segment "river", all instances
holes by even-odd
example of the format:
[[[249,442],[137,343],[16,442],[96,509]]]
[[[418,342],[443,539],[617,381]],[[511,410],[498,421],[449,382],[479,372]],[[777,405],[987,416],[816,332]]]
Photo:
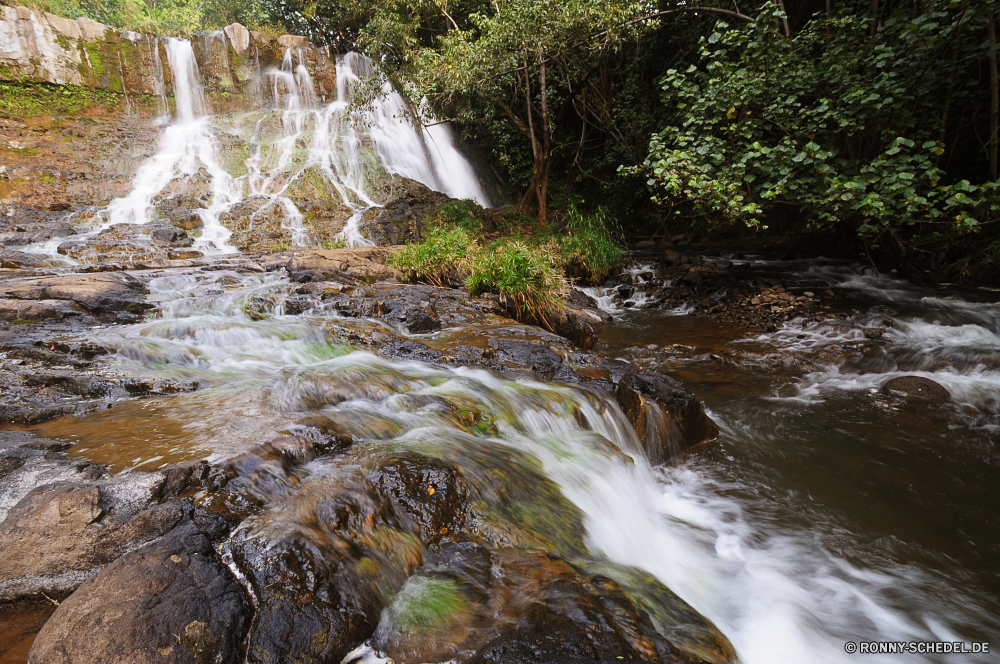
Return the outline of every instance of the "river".
[[[924,289],[832,262],[780,263],[757,261],[754,268],[800,287],[830,288],[843,295],[840,316],[820,323],[793,321],[777,332],[748,338],[738,329],[703,318],[650,309],[618,309],[600,337],[607,354],[674,376],[692,388],[722,429],[720,437],[667,466],[651,467],[620,411],[598,395],[567,385],[508,380],[481,370],[388,360],[329,341],[330,311],[284,316],[280,305],[291,284],[282,276],[219,271],[155,278],[148,284],[161,315],[136,326],[101,330],[100,339],[133,374],[200,382],[200,391],[187,395],[133,402],[83,419],[65,418],[37,427],[40,433],[76,442],[71,453],[123,470],[148,470],[191,458],[225,459],[246,451],[275,431],[320,418],[333,421],[371,448],[431,450],[476,476],[480,439],[417,396],[476,409],[494,423],[488,446],[538,460],[546,477],[582,512],[589,557],[648,571],[719,626],[746,664],[852,661],[844,646],[849,641],[988,641],[1000,625],[995,559],[1000,542],[997,454],[998,312],[991,293]],[[884,380],[903,374],[931,376],[951,391],[955,401],[941,406],[901,405],[877,393]],[[248,296],[272,298],[274,316],[254,321],[244,313]],[[947,662],[947,655],[866,655],[866,661]],[[470,332],[465,328],[412,337],[439,346]],[[302,481],[329,476],[331,469],[318,461],[304,468]],[[339,319],[344,326],[379,327],[378,321]],[[865,338],[874,325],[885,331],[879,339]],[[986,656],[963,655],[963,661],[995,661]],[[618,449],[635,460],[624,463]]]

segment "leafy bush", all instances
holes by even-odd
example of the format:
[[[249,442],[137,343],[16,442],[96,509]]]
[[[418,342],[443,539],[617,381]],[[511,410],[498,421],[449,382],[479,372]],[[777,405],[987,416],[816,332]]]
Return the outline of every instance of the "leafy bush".
[[[432,226],[426,234],[424,242],[417,244],[410,244],[389,258],[389,263],[398,269],[405,271],[415,271],[419,277],[436,286],[445,286],[452,278],[460,275],[477,246],[471,234],[461,227],[446,228],[442,226]]]
[[[473,233],[478,232],[482,229],[484,210],[479,204],[472,200],[452,200],[439,207],[432,221],[432,225],[448,227],[458,227]]]
[[[814,18],[790,38],[778,31],[782,13],[768,4],[754,23],[733,29],[721,22],[701,46],[701,63],[681,71],[670,69],[662,81],[664,102],[672,112],[671,124],[653,138],[645,165],[631,171],[645,175],[655,200],[683,218],[761,223],[763,214],[781,204],[814,229],[845,222],[867,238],[886,233],[901,242],[898,232],[906,226],[923,225],[923,232],[968,230],[999,218],[997,184],[945,176],[948,109],[982,113],[978,99],[976,59],[986,56],[982,41],[958,39],[964,34],[984,34],[985,13],[953,2],[945,11],[912,12],[905,6],[874,27],[871,19],[846,14]],[[977,167],[985,169],[984,153]]]
[[[567,285],[560,266],[560,258],[552,245],[532,246],[520,240],[496,242],[488,248],[475,254],[469,264],[470,272],[465,284],[473,295],[490,292],[500,295],[508,306],[513,309],[521,320],[536,319],[548,328],[552,324],[547,310],[558,305],[558,300],[565,292]]]
[[[593,282],[603,281],[611,271],[621,263],[621,251],[618,239],[620,235],[615,220],[610,217],[606,208],[601,207],[589,215],[582,213],[572,204],[565,221],[567,233],[560,243],[563,260],[570,271],[585,276]]]

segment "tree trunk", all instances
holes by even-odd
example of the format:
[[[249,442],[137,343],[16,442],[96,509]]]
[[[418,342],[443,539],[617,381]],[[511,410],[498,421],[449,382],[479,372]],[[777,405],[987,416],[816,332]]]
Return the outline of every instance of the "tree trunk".
[[[987,13],[987,29],[990,47],[989,64],[991,107],[989,152],[990,170],[990,180],[995,182],[998,178],[997,150],[998,146],[998,119],[1000,119],[1000,99],[998,99],[998,71],[996,50],[997,46],[993,10],[989,9]]]

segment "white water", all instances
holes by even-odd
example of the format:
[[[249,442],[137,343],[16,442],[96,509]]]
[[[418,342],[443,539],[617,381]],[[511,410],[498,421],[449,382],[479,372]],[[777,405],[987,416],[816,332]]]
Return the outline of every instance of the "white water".
[[[330,355],[318,326],[324,319],[280,316],[280,301],[288,285],[282,278],[216,273],[200,276],[161,277],[150,283],[151,300],[161,304],[163,319],[105,334],[123,334],[115,344],[123,358],[140,364],[143,370],[216,388],[175,406],[189,431],[222,458],[236,453],[315,410],[365,437],[376,419],[402,429],[390,442],[417,446],[483,444],[483,440],[455,430],[438,412],[402,409],[394,394],[423,394],[475,405],[497,416],[499,433],[490,443],[515,448],[539,460],[545,472],[584,513],[588,547],[595,556],[649,571],[721,628],[746,664],[789,664],[857,661],[843,649],[846,641],[962,640],[964,619],[981,611],[976,601],[915,565],[858,566],[828,544],[842,526],[836,515],[816,514],[798,527],[779,522],[773,496],[756,495],[752,484],[734,483],[710,464],[695,458],[677,467],[655,469],[646,462],[634,433],[616,405],[572,387],[504,379],[483,370],[389,361],[365,352]],[[253,322],[242,313],[245,297],[268,296],[276,302],[274,318]],[[934,656],[864,656],[866,662],[936,662]],[[326,406],[315,406],[316,398],[348,388],[355,397]],[[740,439],[750,434],[722,420],[723,436]],[[215,280],[239,276],[241,289],[219,290]],[[383,661],[370,649],[361,648],[353,654],[367,662]],[[581,416],[570,415],[565,403],[574,403]],[[632,457],[632,463],[616,452],[616,447]]]
[[[250,219],[275,207],[281,208],[282,227],[290,233],[292,246],[315,245],[304,217],[287,189],[307,173],[319,172],[343,204],[354,211],[339,238],[351,246],[371,244],[361,233],[358,224],[364,211],[379,206],[379,180],[385,172],[412,179],[455,198],[473,199],[488,207],[489,202],[468,160],[463,156],[447,123],[423,128],[410,123],[404,99],[387,84],[379,98],[364,112],[352,113],[349,108],[351,90],[364,77],[372,74],[370,61],[356,52],[337,57],[337,97],[330,105],[318,106],[315,89],[301,49],[287,49],[280,69],[272,69],[262,74],[269,81],[272,100],[280,117],[280,135],[276,138],[267,134],[265,125],[272,116],[268,111],[256,122],[244,175],[235,178],[221,166],[216,128],[201,86],[197,62],[189,40],[169,38],[164,41],[174,82],[175,118],[163,129],[157,153],[138,167],[130,193],[99,210],[89,230],[73,237],[84,241],[117,224],[147,224],[153,217],[157,200],[173,181],[207,175],[211,192],[207,207],[198,211],[204,226],[193,248],[210,255],[237,251],[227,243],[232,233],[220,221],[220,216],[242,201],[254,199],[257,210]],[[56,251],[63,237],[24,249],[66,261]],[[225,33],[219,32],[206,37],[208,48],[218,50]]]

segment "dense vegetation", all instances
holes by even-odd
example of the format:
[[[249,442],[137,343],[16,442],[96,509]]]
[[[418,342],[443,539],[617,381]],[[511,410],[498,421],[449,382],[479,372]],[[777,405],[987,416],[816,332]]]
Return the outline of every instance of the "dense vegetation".
[[[926,0],[920,4],[890,0],[775,0],[702,6],[668,0],[324,0],[37,0],[44,9],[69,16],[86,15],[118,27],[176,33],[217,27],[232,21],[302,33],[337,50],[360,49],[375,59],[380,77],[366,89],[373,95],[386,80],[410,96],[416,121],[453,120],[485,154],[519,212],[537,217],[539,231],[561,229],[573,213],[621,224],[630,238],[663,237],[682,232],[699,236],[793,232],[829,250],[831,239],[877,263],[955,277],[984,276],[1000,255],[997,137],[996,33],[993,0]]]

